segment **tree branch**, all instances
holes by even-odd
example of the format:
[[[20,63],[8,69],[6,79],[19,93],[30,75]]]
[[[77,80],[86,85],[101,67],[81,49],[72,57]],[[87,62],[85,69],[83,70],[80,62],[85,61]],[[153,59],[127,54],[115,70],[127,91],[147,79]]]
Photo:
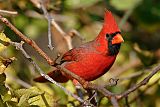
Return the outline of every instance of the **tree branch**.
[[[54,84],[59,87],[68,95],[70,95],[82,103],[86,102],[85,101],[76,95],[72,93],[68,90],[66,89],[61,85],[55,81],[50,77],[46,74],[45,75],[44,71],[42,71],[40,67],[36,64],[28,54],[23,48],[23,46],[22,46],[24,42],[23,41],[20,43],[14,42],[10,42],[11,45],[15,46],[17,50],[20,50],[25,57],[26,58],[30,61],[30,63],[34,64],[33,65],[41,75],[42,76],[46,79]]]
[[[45,52],[40,49],[42,48],[38,48],[40,47],[31,39],[27,37],[23,34],[14,26],[5,18],[1,15],[0,16],[0,20],[7,26],[17,34],[17,36],[18,36],[23,40],[34,48],[45,60],[46,58],[46,62],[47,61],[49,65],[54,65],[54,60],[51,59]]]
[[[115,97],[111,97],[111,99],[110,99],[113,106],[114,107],[119,107],[119,105],[117,99]]]
[[[51,32],[51,17],[47,11],[44,4],[44,0],[41,0],[40,5],[41,3],[41,7],[43,11],[44,15],[48,22],[48,44],[49,42],[48,46],[50,50],[53,50],[54,46],[53,48],[52,43],[51,39],[52,41],[51,35],[52,37]]]
[[[118,99],[120,99],[127,96],[132,92],[136,90],[140,87],[147,84],[152,77],[159,71],[160,71],[160,63],[158,66],[154,68],[150,74],[139,83],[135,85],[129,89],[117,96]]]
[[[3,15],[17,15],[19,13],[16,11],[12,11],[4,10],[0,9],[0,14]]]

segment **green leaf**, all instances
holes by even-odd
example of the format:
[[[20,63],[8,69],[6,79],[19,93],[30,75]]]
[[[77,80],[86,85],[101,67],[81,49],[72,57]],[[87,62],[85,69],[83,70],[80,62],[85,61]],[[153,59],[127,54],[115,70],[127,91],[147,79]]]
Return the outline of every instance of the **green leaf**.
[[[16,96],[19,98],[20,98],[18,105],[19,106],[23,106],[21,107],[25,106],[29,106],[30,105],[28,101],[30,98],[43,94],[45,92],[40,91],[39,89],[35,87],[32,87],[28,89],[20,89],[16,91],[15,92]]]
[[[14,91],[13,92],[14,96],[18,98],[19,98],[18,106],[24,107],[25,106],[33,106],[48,107],[52,107],[54,105],[54,101],[53,96],[47,93],[45,93],[37,88],[36,87],[32,87],[28,89],[21,89]]]
[[[18,106],[25,107],[25,106],[29,106],[28,100],[30,95],[29,94],[26,94],[22,95],[19,101]]]
[[[0,40],[6,42],[10,42],[10,39],[6,37],[6,36],[3,32],[1,33],[0,34]]]
[[[42,107],[54,107],[52,106],[56,104],[56,100],[53,98],[55,97],[47,93],[43,93],[45,94],[39,95],[37,96],[29,99],[30,106],[31,105],[36,105]],[[58,104],[57,103],[57,105],[58,105]]]
[[[6,46],[4,46],[4,45],[0,43],[0,52],[2,52],[5,48],[6,50]]]
[[[11,95],[7,93],[7,95],[6,93],[3,97],[3,101],[5,101],[3,102],[10,101],[12,97]]]
[[[32,97],[43,94],[44,92],[35,87],[32,87],[28,89],[21,89],[14,91],[14,95],[19,98],[23,96],[25,94],[26,94],[30,97]]]

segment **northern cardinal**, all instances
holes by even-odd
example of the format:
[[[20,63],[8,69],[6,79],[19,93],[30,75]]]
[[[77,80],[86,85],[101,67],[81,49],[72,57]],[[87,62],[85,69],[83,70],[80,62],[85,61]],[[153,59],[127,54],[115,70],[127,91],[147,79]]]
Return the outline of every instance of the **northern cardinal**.
[[[121,35],[120,29],[119,29],[117,24],[115,20],[110,11],[105,11],[104,18],[104,22],[103,27],[98,36],[92,41],[86,43],[76,48],[74,48],[70,50],[64,54],[61,60],[61,66],[62,66],[81,77],[87,81],[91,81],[96,79],[100,77],[108,71],[111,67],[115,61],[116,57],[119,52],[120,47],[122,42],[124,41]],[[47,74],[56,81],[62,83],[67,82],[70,78],[71,80],[73,79],[69,76],[65,74],[62,74],[59,70],[55,70]],[[46,82],[47,80],[42,77],[38,77],[38,78],[33,79],[38,82]]]

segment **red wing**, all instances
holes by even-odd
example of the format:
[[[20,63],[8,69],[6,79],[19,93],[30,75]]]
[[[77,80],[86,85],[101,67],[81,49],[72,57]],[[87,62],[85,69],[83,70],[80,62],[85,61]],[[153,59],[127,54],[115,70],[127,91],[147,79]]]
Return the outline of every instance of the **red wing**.
[[[73,50],[71,50],[67,52],[63,55],[61,62],[70,61],[74,60],[73,59]]]
[[[75,48],[73,48],[73,49],[69,51],[64,54],[61,61],[62,63],[68,61],[79,61],[77,60],[81,59],[82,55],[84,58],[84,54],[95,53],[96,52],[94,48],[90,48],[91,46],[89,45],[92,45],[91,42],[86,44],[79,46],[81,47]]]

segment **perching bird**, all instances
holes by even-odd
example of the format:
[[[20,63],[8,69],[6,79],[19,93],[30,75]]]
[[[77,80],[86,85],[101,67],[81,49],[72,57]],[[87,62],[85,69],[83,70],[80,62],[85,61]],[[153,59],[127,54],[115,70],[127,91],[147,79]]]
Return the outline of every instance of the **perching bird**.
[[[86,43],[76,48],[74,48],[70,50],[64,54],[61,60],[61,66],[62,66],[81,77],[87,81],[91,81],[96,79],[100,77],[108,71],[111,67],[115,61],[116,57],[119,52],[120,47],[122,42],[124,41],[121,35],[120,29],[119,29],[117,24],[115,20],[110,11],[105,11],[104,19],[104,23],[102,29],[97,37],[92,41]],[[62,83],[66,82],[70,79],[73,80],[72,77],[60,72],[59,70],[56,70],[49,73],[47,74],[56,81]],[[38,82],[46,82],[47,80],[42,77],[38,77],[38,78],[33,79]]]

